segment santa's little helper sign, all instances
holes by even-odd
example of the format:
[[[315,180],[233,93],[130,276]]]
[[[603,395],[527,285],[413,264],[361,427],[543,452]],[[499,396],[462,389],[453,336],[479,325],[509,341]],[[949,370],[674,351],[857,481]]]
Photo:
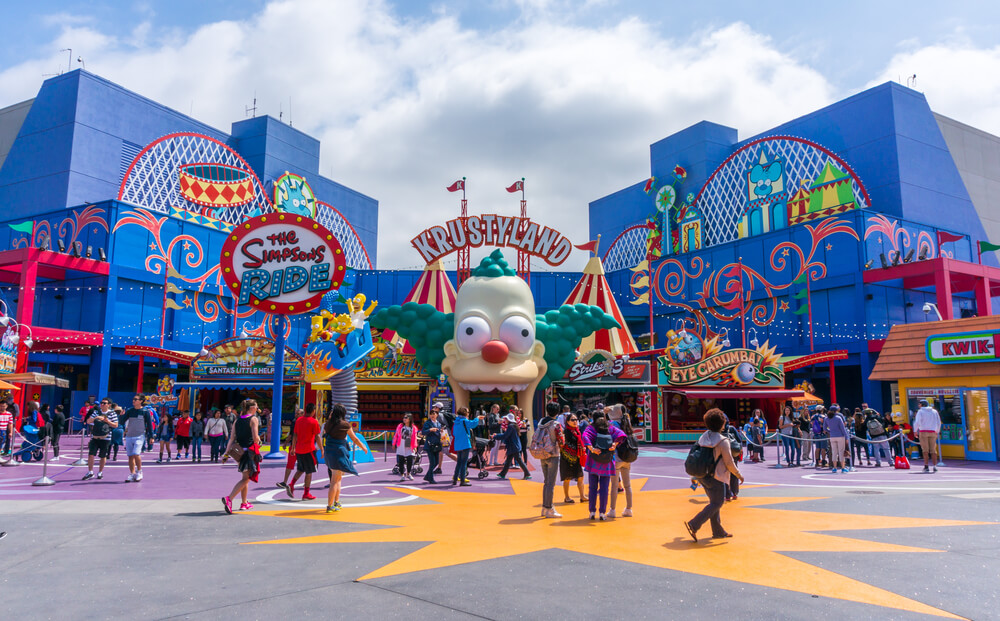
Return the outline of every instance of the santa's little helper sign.
[[[247,220],[239,225],[229,234],[222,250],[220,265],[224,278],[241,305],[250,305],[274,314],[294,314],[317,311],[323,294],[330,290],[339,288],[345,275],[346,261],[344,253],[338,241],[328,229],[308,217],[287,213],[271,213]]]

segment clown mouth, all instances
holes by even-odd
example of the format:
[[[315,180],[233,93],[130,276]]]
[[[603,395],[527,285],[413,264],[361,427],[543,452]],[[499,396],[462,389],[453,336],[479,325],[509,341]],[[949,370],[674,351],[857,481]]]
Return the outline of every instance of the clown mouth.
[[[495,391],[502,392],[506,392],[510,391],[519,392],[526,390],[529,384],[468,384],[459,382],[459,384],[462,388],[471,392],[475,391],[486,392],[491,392]]]

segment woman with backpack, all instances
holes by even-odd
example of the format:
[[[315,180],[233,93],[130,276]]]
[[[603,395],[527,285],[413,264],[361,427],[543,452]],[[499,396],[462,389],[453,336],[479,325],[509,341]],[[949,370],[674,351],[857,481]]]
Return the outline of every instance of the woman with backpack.
[[[638,445],[633,436],[633,429],[628,414],[622,416],[618,423],[625,437],[617,447],[616,456],[616,465],[617,479],[623,487],[625,496],[626,506],[622,513],[622,517],[633,517],[632,506],[633,495],[630,480],[630,474],[631,464],[638,458]],[[619,487],[613,479],[610,495],[610,510],[608,514],[608,518],[616,518],[617,501],[619,493]]]
[[[615,452],[618,445],[625,440],[625,434],[619,429],[610,425],[605,414],[600,411],[595,411],[593,422],[583,433],[583,442],[589,454],[584,467],[589,476],[589,503],[590,519],[594,519],[597,512],[597,503],[599,494],[599,517],[602,521],[606,519],[606,512],[612,476],[616,474]]]
[[[744,479],[732,457],[731,449],[728,438],[722,433],[726,424],[725,414],[717,408],[712,408],[704,415],[703,419],[708,430],[698,439],[697,446],[706,449],[711,449],[712,465],[700,481],[710,501],[692,520],[684,523],[687,531],[694,541],[698,541],[697,532],[706,521],[710,521],[713,538],[731,537],[733,535],[725,531],[721,523],[720,510],[724,504],[725,486],[731,475],[735,475],[741,484]]]

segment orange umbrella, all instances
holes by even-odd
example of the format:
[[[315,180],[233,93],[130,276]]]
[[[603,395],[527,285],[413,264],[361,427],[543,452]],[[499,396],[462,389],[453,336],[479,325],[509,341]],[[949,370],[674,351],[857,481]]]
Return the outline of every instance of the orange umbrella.
[[[5,381],[0,380],[0,389],[11,390],[20,390],[20,387]]]

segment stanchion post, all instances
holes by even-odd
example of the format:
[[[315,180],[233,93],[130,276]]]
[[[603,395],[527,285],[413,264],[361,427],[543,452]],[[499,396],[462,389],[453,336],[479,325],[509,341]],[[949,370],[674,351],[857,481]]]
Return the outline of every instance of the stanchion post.
[[[51,486],[55,484],[55,481],[48,477],[47,474],[49,439],[47,435],[43,444],[43,473],[42,477],[32,482],[32,486]]]
[[[384,460],[382,461],[386,462],[387,460],[387,432],[383,432],[383,452]]]
[[[941,448],[940,435],[939,435],[936,442],[937,446],[937,452],[938,460],[936,465],[944,467],[943,456],[941,452]]]
[[[81,440],[80,441],[80,451],[78,460],[71,464],[71,466],[79,467],[80,466],[87,466],[87,461],[84,456],[84,443],[86,423],[86,417],[82,421],[80,433]]]
[[[8,457],[7,461],[0,463],[0,466],[7,467],[14,467],[22,465],[16,460],[14,458],[16,439],[16,429],[13,429],[10,433],[10,453]]]

